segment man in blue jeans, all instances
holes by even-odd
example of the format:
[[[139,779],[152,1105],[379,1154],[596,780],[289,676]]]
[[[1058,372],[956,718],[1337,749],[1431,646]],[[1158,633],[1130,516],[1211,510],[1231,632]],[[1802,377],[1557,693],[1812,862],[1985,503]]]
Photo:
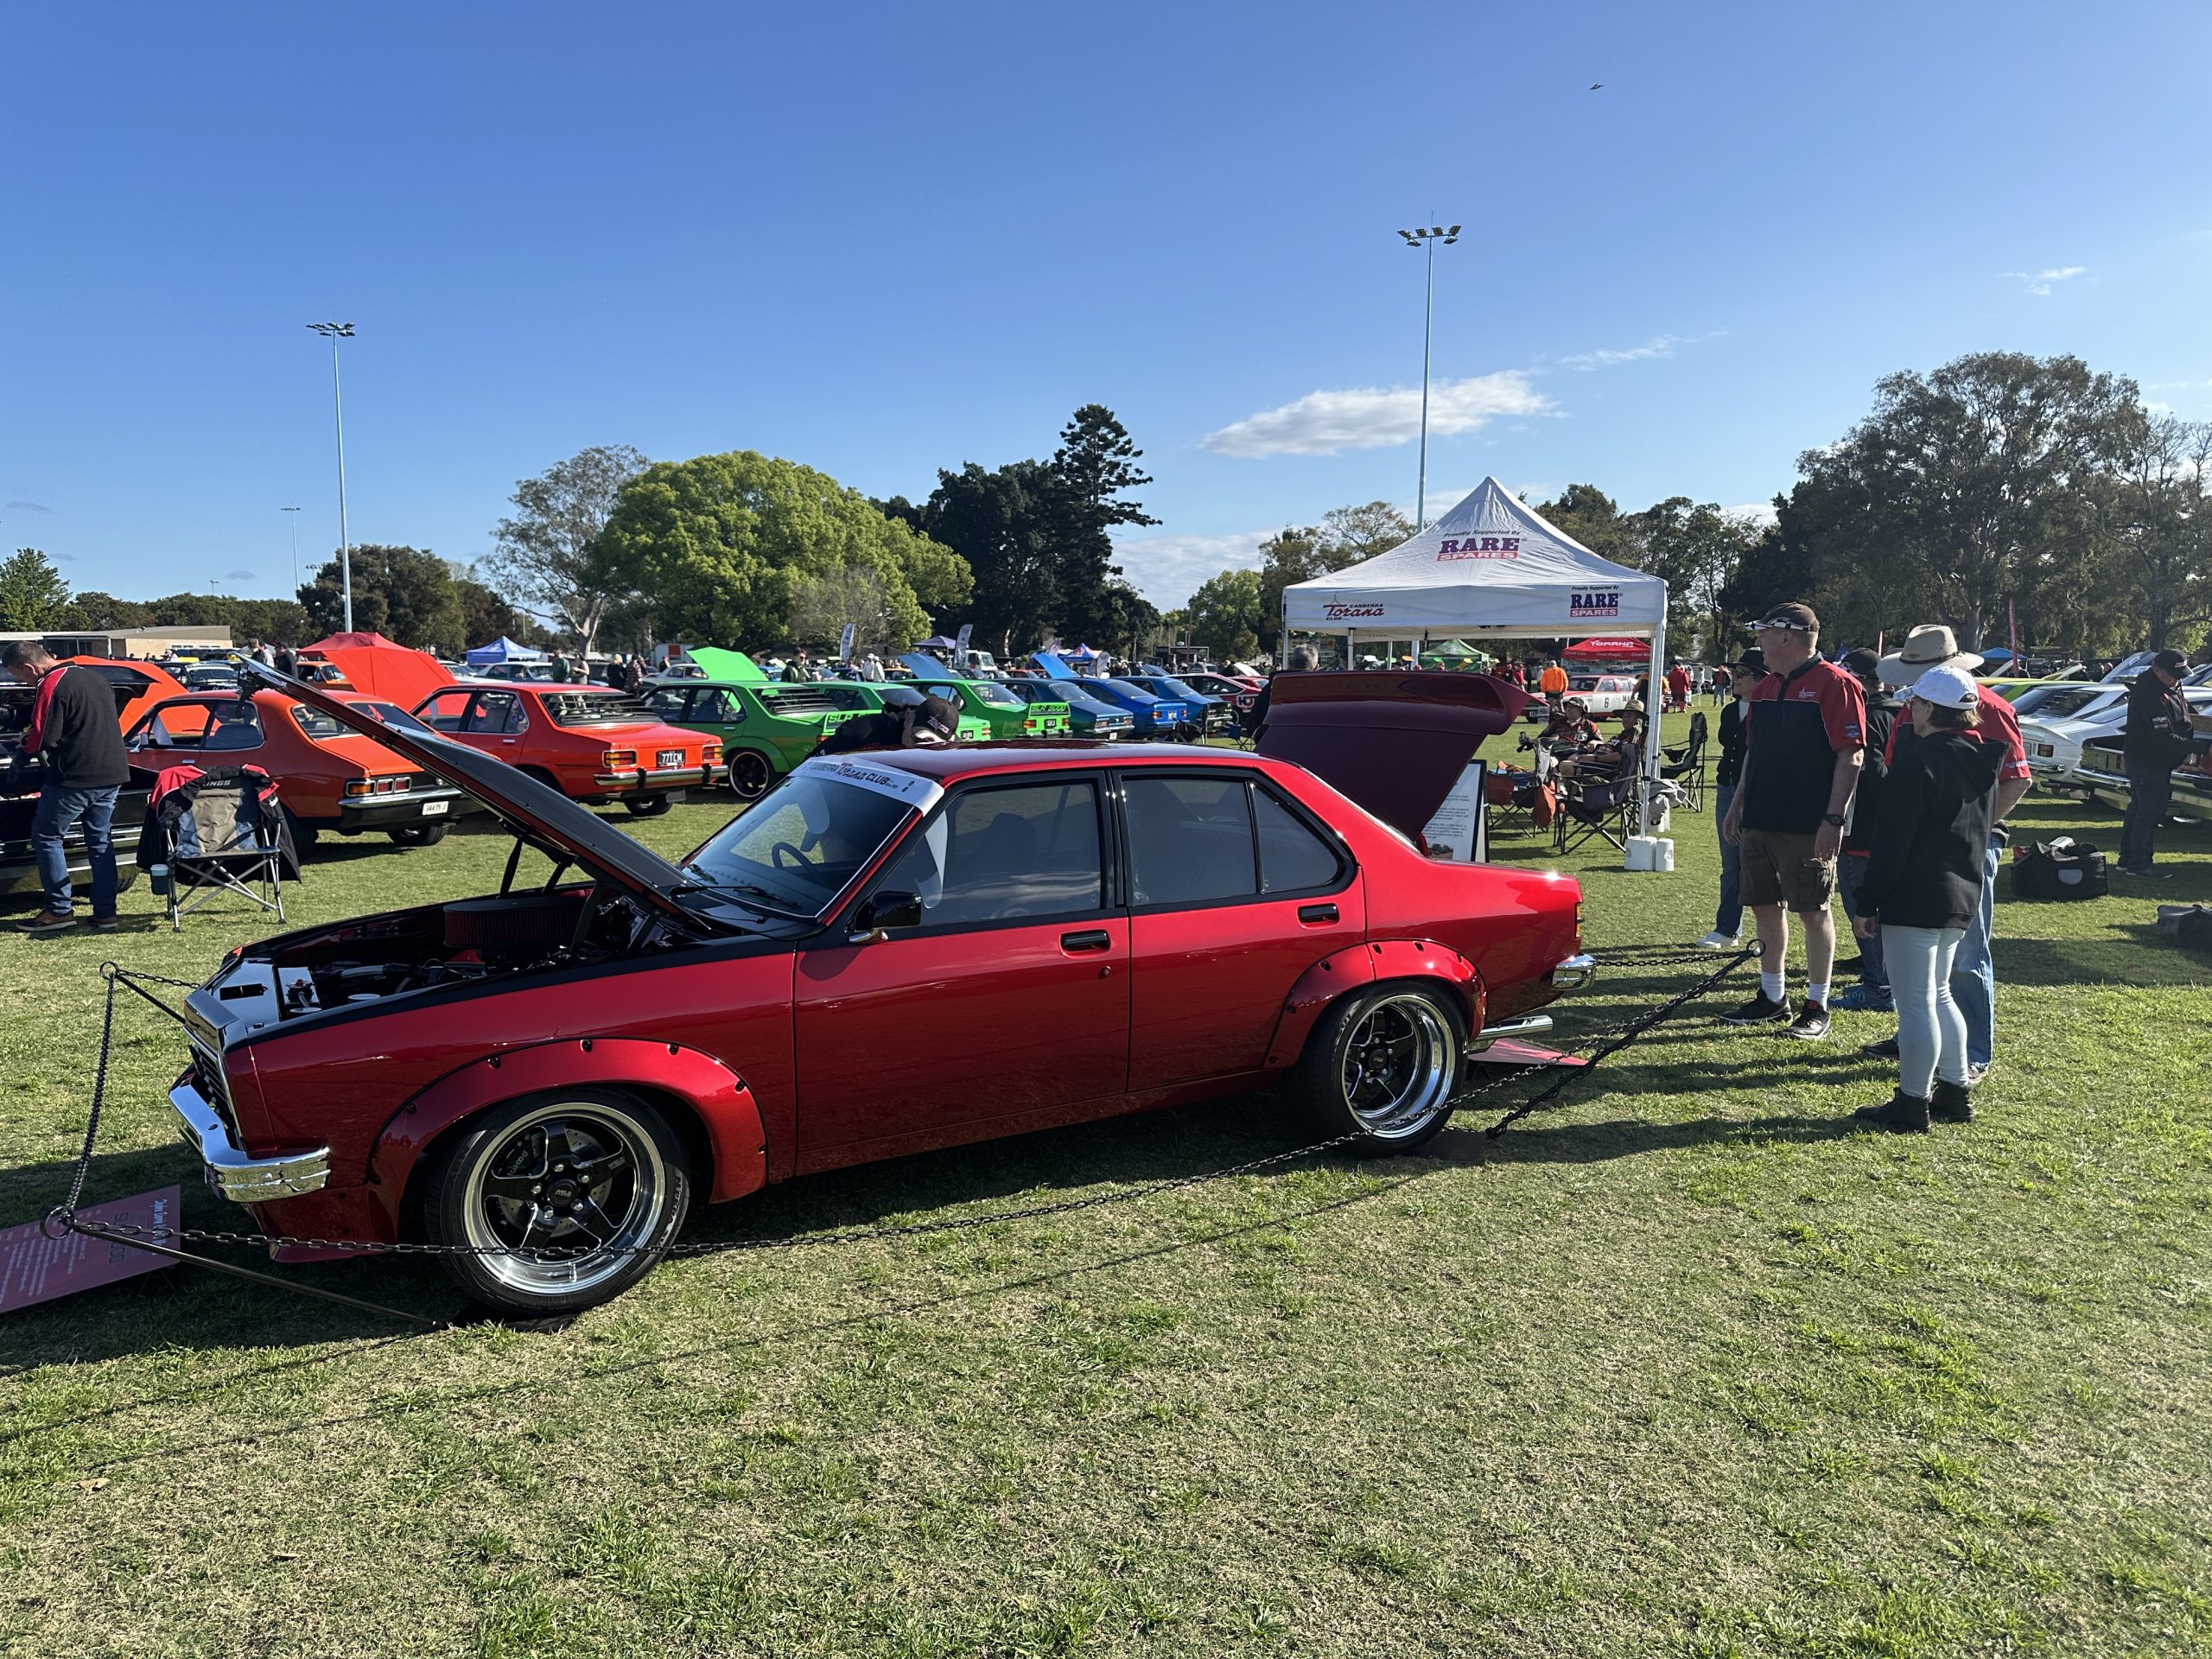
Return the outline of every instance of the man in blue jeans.
[[[37,641],[15,641],[0,652],[0,666],[37,691],[22,742],[25,753],[43,760],[45,777],[32,825],[32,838],[45,899],[40,914],[22,927],[33,935],[51,935],[77,925],[65,837],[81,824],[91,877],[92,924],[108,931],[117,926],[118,875],[111,832],[118,794],[130,775],[113,691],[97,671],[57,660]]]
[[[1732,697],[1719,715],[1718,757],[1714,775],[1714,821],[1717,830],[1728,817],[1741,772],[1746,739],[1744,721],[1745,702],[1766,671],[1762,652],[1754,645],[1736,663],[1715,674],[1726,673]],[[1700,946],[1714,950],[1734,949],[1740,941],[1743,907],[1740,898],[1740,851],[1724,834],[1719,836],[1721,869],[1719,896],[1713,930],[1697,942]]]

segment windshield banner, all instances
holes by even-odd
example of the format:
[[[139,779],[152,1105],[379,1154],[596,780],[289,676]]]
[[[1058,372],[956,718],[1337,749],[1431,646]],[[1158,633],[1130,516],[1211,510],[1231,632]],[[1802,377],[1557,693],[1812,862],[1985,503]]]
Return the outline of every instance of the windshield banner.
[[[826,782],[839,782],[865,788],[904,802],[919,811],[926,811],[945,793],[941,785],[931,779],[897,767],[869,762],[861,755],[814,757],[802,762],[797,772]]]

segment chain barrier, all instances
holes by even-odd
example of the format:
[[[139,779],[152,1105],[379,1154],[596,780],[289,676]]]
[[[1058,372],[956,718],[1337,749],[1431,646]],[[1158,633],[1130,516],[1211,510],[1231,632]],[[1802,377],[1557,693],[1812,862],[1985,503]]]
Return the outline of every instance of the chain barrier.
[[[47,1213],[41,1225],[107,1240],[238,1277],[436,1329],[442,1321],[175,1249],[176,1244],[304,1248],[377,1256],[494,1255],[556,1263],[601,1253],[597,1250],[335,1239],[229,1230],[152,1227],[87,1220],[78,1212],[102,1119],[112,1053],[115,1013],[120,992],[129,991],[181,1025],[183,1015],[147,986],[194,990],[194,982],[130,970],[111,961],[100,968],[107,989],[86,1133],[65,1202]],[[1080,1198],[964,1217],[771,1238],[674,1242],[664,1246],[613,1246],[617,1253],[702,1255],[780,1250],[917,1237],[1079,1212],[1258,1173],[1359,1143],[1367,1137],[1356,1130],[1230,1166],[1147,1182]],[[1584,1038],[1575,1049],[1544,1051],[1550,1056],[1582,1058],[1484,1132],[1491,1141],[1594,1071],[1609,1057],[1705,995],[1758,953],[1754,948],[1728,955],[1711,971],[1668,1001]],[[1525,1068],[1502,1068],[1497,1076],[1459,1090],[1450,1103],[1455,1112],[1524,1077]],[[1713,962],[1711,951],[1654,956],[1622,955],[1599,959],[1599,964],[1627,968]]]

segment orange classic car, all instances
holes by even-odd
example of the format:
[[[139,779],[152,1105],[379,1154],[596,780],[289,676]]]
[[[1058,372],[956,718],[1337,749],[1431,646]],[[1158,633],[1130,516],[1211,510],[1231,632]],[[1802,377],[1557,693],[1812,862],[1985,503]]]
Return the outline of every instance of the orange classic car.
[[[347,836],[381,831],[399,845],[435,844],[456,818],[480,809],[466,793],[414,767],[388,749],[279,690],[188,694],[162,700],[147,710],[125,734],[134,768],[152,774],[177,763],[256,766],[270,773],[302,850],[323,830]],[[421,730],[420,722],[396,706],[359,692],[331,691],[328,696],[360,707],[386,725]]]
[[[416,715],[435,730],[469,747],[499,759],[575,800],[594,805],[619,798],[634,817],[663,813],[691,786],[711,786],[727,777],[720,739],[664,723],[631,696],[608,688],[537,682],[461,681],[435,692],[416,706]]]

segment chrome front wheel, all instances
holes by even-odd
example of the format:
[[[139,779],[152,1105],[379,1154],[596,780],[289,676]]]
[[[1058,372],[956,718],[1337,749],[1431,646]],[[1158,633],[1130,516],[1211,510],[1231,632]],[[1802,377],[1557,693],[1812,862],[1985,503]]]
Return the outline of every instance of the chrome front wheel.
[[[577,1311],[610,1300],[651,1269],[671,1242],[689,1208],[689,1173],[681,1143],[661,1113],[639,1097],[614,1090],[568,1090],[501,1107],[467,1128],[442,1158],[425,1206],[435,1243],[467,1247],[466,1253],[441,1258],[471,1295],[499,1308],[535,1315]]]

